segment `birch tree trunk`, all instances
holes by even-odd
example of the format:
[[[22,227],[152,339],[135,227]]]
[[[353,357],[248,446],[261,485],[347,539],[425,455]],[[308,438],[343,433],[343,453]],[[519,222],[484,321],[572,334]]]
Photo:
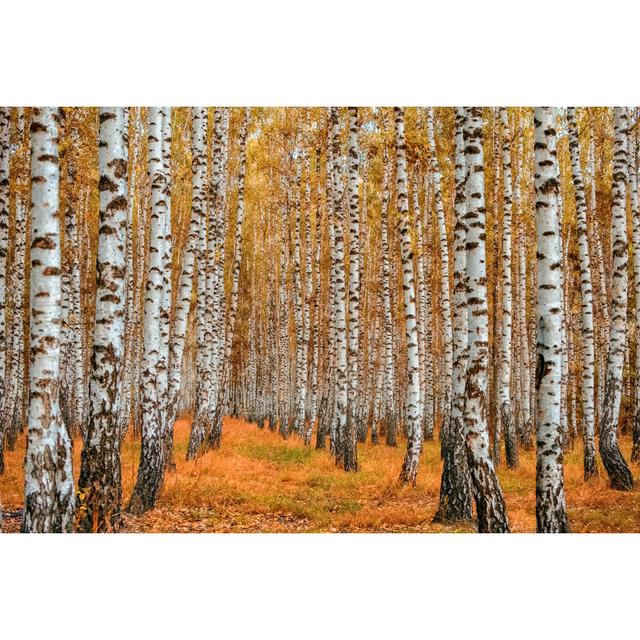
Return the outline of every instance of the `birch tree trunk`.
[[[345,433],[347,421],[348,401],[347,372],[347,339],[345,293],[344,238],[343,224],[344,216],[342,203],[343,187],[340,164],[340,146],[339,111],[338,107],[332,107],[330,115],[331,119],[332,141],[332,184],[333,206],[334,249],[332,253],[332,267],[335,273],[334,305],[335,313],[336,384],[335,389],[335,397],[336,407],[333,430],[340,436]],[[344,454],[340,443],[334,452],[338,463]]]
[[[219,292],[220,270],[224,262],[224,243],[221,239],[223,232],[223,221],[224,213],[221,209],[221,184],[224,173],[223,163],[224,129],[224,110],[217,107],[214,111],[211,160],[210,195],[207,201],[209,212],[208,219],[203,215],[199,231],[196,324],[197,353],[196,362],[198,378],[196,388],[196,406],[187,455],[187,459],[193,459],[209,447],[211,434],[213,430],[213,406],[215,388],[214,370],[218,354],[218,345],[221,334],[221,308]]]
[[[26,247],[29,224],[27,212],[27,202],[24,192],[27,188],[26,177],[28,171],[29,141],[28,143],[29,127],[25,127],[25,109],[18,108],[17,130],[19,146],[16,153],[20,161],[24,160],[23,172],[18,173],[14,178],[15,190],[15,228],[13,258],[11,269],[11,301],[12,313],[9,331],[9,353],[5,384],[4,404],[1,419],[4,426],[4,434],[7,448],[13,450],[19,433],[24,429],[25,408],[24,323],[27,308],[25,298]]]
[[[169,400],[169,380],[171,327],[173,242],[171,212],[171,156],[172,134],[172,107],[164,107],[162,122],[162,143],[161,147],[164,218],[164,226],[162,246],[162,278],[163,282],[160,303],[160,320],[159,353],[156,382],[160,411],[164,456],[164,468],[172,470],[176,467],[173,460],[173,422],[169,423],[167,419],[167,412]]]
[[[405,417],[407,433],[407,449],[399,481],[404,484],[415,484],[423,439],[420,405],[421,401],[416,314],[416,305],[412,246],[408,212],[409,212],[407,185],[404,109],[396,107],[394,110],[395,122],[396,162],[396,193],[398,216],[398,229],[401,241],[401,249],[403,276],[402,280],[407,348],[407,379],[405,403]]]
[[[220,447],[222,435],[222,413],[224,402],[221,380],[224,362],[225,339],[226,302],[224,277],[225,271],[225,242],[227,227],[226,173],[228,152],[229,122],[229,110],[225,108],[216,109],[214,117],[214,146],[212,158],[212,181],[211,188],[212,198],[207,243],[208,263],[207,297],[208,317],[207,321],[209,334],[205,339],[211,346],[208,358],[209,374],[211,382],[208,394],[208,418],[210,425],[205,449],[216,449]]]
[[[134,202],[138,212],[137,221],[138,225],[144,224],[139,213],[140,209],[139,201],[136,195],[136,171],[139,161],[142,132],[141,121],[141,109],[137,108],[133,124],[133,156],[131,160],[131,169],[128,188],[127,225],[128,230],[125,251],[126,274],[125,279],[125,334],[123,370],[120,380],[121,395],[119,423],[121,440],[125,438],[131,419],[134,394],[134,387],[138,385],[134,377],[138,343],[138,323],[139,291],[136,287],[135,273],[134,226]],[[128,142],[129,113],[127,113],[127,120],[125,124],[127,160],[129,164]]]
[[[465,192],[466,212],[464,218],[467,224],[466,247],[467,301],[468,325],[468,358],[464,428],[478,521],[478,531],[483,532],[508,532],[509,528],[502,491],[489,450],[489,438],[487,422],[488,350],[488,317],[485,232],[486,224],[483,148],[482,109],[478,107],[466,108],[464,135],[466,176]]]
[[[143,325],[145,284],[146,278],[145,268],[148,254],[147,249],[146,234],[148,219],[147,211],[150,198],[151,189],[149,180],[145,179],[143,183],[144,187],[141,189],[140,202],[137,208],[137,223],[134,290],[135,290],[135,299],[132,334],[134,332],[133,353],[132,391],[133,419],[133,432],[138,438],[141,434],[142,413],[141,408],[141,371],[143,347]]]
[[[307,387],[303,367],[303,358],[306,359],[306,351],[304,343],[303,310],[303,300],[301,268],[301,184],[303,152],[300,135],[296,138],[295,159],[295,193],[293,197],[295,219],[292,226],[293,234],[293,283],[295,342],[295,411],[292,432],[302,435],[304,431],[306,396]]]
[[[622,379],[625,353],[628,275],[627,271],[628,255],[626,217],[626,197],[628,172],[627,159],[627,116],[625,108],[618,107],[614,109],[614,146],[612,200],[612,244],[613,266],[611,293],[611,318],[609,338],[609,347],[605,385],[605,393],[600,422],[599,448],[601,457],[613,489],[630,490],[633,486],[633,477],[619,449],[617,432],[622,390]]]
[[[61,398],[65,405],[65,419],[69,433],[73,436],[83,433],[85,428],[86,382],[84,331],[81,292],[82,271],[80,263],[80,251],[77,220],[78,212],[74,206],[68,206],[65,217],[66,227],[66,237],[71,249],[71,262],[69,266],[68,289],[69,296],[66,323],[67,334],[64,341],[67,350],[64,395],[61,388]]]
[[[120,377],[123,373],[123,362],[125,331],[124,321],[126,296],[125,285],[126,260],[127,222],[128,199],[127,188],[126,114],[124,108],[101,108],[99,136],[100,208],[95,313],[88,425],[82,455],[78,492],[78,508],[77,529],[86,532],[102,532],[116,530],[120,527],[122,494],[120,448],[121,440],[121,426],[119,421],[121,396]]]
[[[385,372],[384,379],[385,383],[384,396],[384,421],[386,429],[385,437],[387,446],[396,446],[396,422],[394,393],[395,385],[395,365],[393,355],[393,322],[390,287],[389,232],[389,216],[388,209],[390,197],[390,164],[386,147],[383,151],[383,175],[381,213],[381,220],[382,290],[384,320],[383,324],[384,342],[384,366]]]
[[[418,348],[420,363],[420,379],[423,432],[423,436],[432,431],[432,425],[426,422],[427,418],[426,402],[427,368],[431,343],[427,336],[432,328],[429,324],[427,301],[427,283],[425,277],[425,246],[423,234],[423,218],[419,201],[419,187],[420,181],[415,174],[419,172],[415,169],[412,184],[414,221],[415,219],[417,252],[416,261],[417,306],[418,312],[417,322],[418,342]]]
[[[561,250],[558,191],[558,163],[556,147],[555,108],[536,107],[534,111],[535,145],[536,233],[537,237],[538,289],[536,310],[537,334],[537,354],[536,387],[537,391],[536,506],[537,532],[542,533],[559,533],[568,532],[563,476],[563,451],[560,421],[561,333],[562,311]]]
[[[151,205],[149,250],[144,307],[144,331],[141,385],[142,403],[142,436],[140,462],[136,483],[128,509],[134,514],[139,515],[154,507],[161,486],[164,468],[163,421],[161,402],[157,380],[159,376],[158,368],[160,352],[160,324],[161,300],[163,293],[163,251],[165,232],[166,202],[164,191],[164,175],[162,167],[163,108],[151,107],[148,114],[148,170],[151,183]]]
[[[30,332],[30,384],[27,444],[25,467],[25,498],[22,525],[22,532],[68,532],[72,531],[75,502],[70,440],[61,417],[59,402],[59,368],[61,312],[61,258],[59,200],[58,120],[57,109],[51,107],[33,108],[30,128],[31,134],[31,271],[30,294],[31,313]]]
[[[472,521],[472,505],[471,482],[465,442],[464,425],[465,392],[467,371],[468,347],[467,282],[466,269],[466,238],[468,229],[466,223],[464,134],[465,116],[465,109],[459,106],[456,110],[455,129],[455,185],[454,278],[452,333],[453,361],[453,379],[451,417],[448,438],[443,444],[443,467],[438,510],[434,520],[443,522]]]
[[[577,231],[580,266],[582,337],[583,360],[582,365],[582,389],[584,460],[584,475],[585,481],[598,474],[595,450],[594,380],[595,356],[593,312],[593,298],[591,282],[591,269],[588,236],[587,207],[585,196],[585,190],[580,163],[580,151],[575,107],[568,107],[567,114],[572,173],[575,193]]]
[[[170,350],[169,393],[167,413],[167,423],[173,425],[176,419],[179,395],[181,387],[183,360],[189,314],[191,305],[194,268],[200,237],[200,231],[206,222],[206,195],[205,188],[207,169],[206,138],[207,134],[207,108],[193,107],[191,111],[192,119],[192,206],[187,241],[182,257],[182,266],[178,288],[178,297],[175,311]]]
[[[283,439],[287,439],[289,435],[288,414],[289,369],[288,365],[289,349],[289,320],[287,300],[287,252],[288,248],[285,216],[286,206],[283,202],[280,208],[280,242],[278,303],[279,301],[279,321],[278,325],[279,333],[279,345],[278,353],[279,357],[278,402],[279,432]]]
[[[63,254],[62,290],[62,303],[63,307],[61,335],[60,376],[60,400],[62,416],[69,434],[73,438],[84,433],[85,428],[86,391],[87,382],[85,361],[83,312],[81,294],[81,256],[78,220],[80,216],[81,194],[77,194],[79,136],[77,131],[72,131],[65,153],[61,156],[61,172],[66,185],[66,205],[64,214],[65,228],[65,250]],[[66,112],[61,110],[64,121],[68,120]]]
[[[243,252],[244,195],[246,167],[246,145],[250,116],[250,109],[246,107],[239,135],[239,155],[238,188],[237,207],[235,231],[235,241],[234,260],[232,270],[232,285],[229,303],[229,314],[227,324],[225,354],[225,365],[227,372],[225,379],[225,387],[228,382],[228,373],[230,366],[230,360],[237,315],[240,274]]]
[[[347,419],[342,439],[344,470],[349,471],[358,471],[357,448],[357,423],[358,417],[356,408],[358,399],[358,349],[364,346],[359,344],[360,282],[360,249],[359,202],[358,169],[359,165],[357,135],[358,129],[358,112],[356,107],[349,107],[348,168],[349,245],[348,336],[348,406]]]
[[[0,407],[4,405],[5,391],[6,361],[7,347],[6,324],[6,274],[9,236],[9,196],[10,162],[10,109],[6,107],[0,107],[0,114]],[[0,475],[4,470],[4,421],[0,421]],[[0,526],[1,524],[1,504],[0,506]]]
[[[449,252],[444,208],[441,183],[441,174],[437,159],[433,117],[433,108],[427,108],[427,122],[428,142],[433,183],[440,249],[441,275],[441,304],[443,339],[442,403],[443,409],[440,438],[443,442],[448,438],[451,407],[452,373],[453,363],[452,326],[450,295]]]
[[[319,379],[318,372],[319,368],[320,346],[321,297],[320,293],[321,271],[322,225],[321,191],[320,184],[320,169],[321,155],[319,147],[316,152],[317,205],[316,212],[314,244],[312,269],[313,279],[313,292],[310,298],[309,304],[313,303],[313,345],[310,378],[310,393],[309,423],[305,433],[304,440],[305,444],[311,443],[312,431],[318,417],[318,401],[319,391],[318,387]],[[318,422],[317,433],[319,435],[320,427]]]
[[[523,124],[521,121],[520,127],[519,162],[520,168],[514,183],[514,201],[517,214],[517,225],[519,257],[518,306],[520,312],[518,316],[519,339],[516,344],[520,362],[519,366],[522,413],[521,441],[524,449],[529,450],[533,448],[532,439],[533,428],[532,423],[531,363],[530,350],[529,327],[527,315],[527,248],[525,239],[526,227],[525,211],[522,202],[520,183],[525,167],[524,161]]]
[[[498,399],[500,414],[500,424],[504,439],[507,467],[514,468],[518,466],[518,455],[515,431],[515,424],[511,402],[512,318],[511,235],[512,217],[512,178],[510,140],[510,133],[507,109],[501,106],[499,112],[502,131],[503,180],[504,184],[503,218],[501,264],[502,296]]]
[[[635,368],[636,372],[640,372],[640,340],[637,340],[640,336],[640,208],[638,199],[637,159],[638,149],[638,135],[637,130],[638,122],[629,136],[628,172],[631,207],[633,255],[635,304],[636,352]],[[640,462],[640,380],[636,379],[635,392],[633,398],[632,443],[631,461]]]

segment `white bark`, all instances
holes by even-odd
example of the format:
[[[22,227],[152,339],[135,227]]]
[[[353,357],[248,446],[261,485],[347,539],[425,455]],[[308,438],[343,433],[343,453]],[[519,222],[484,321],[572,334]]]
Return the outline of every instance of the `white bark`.
[[[489,438],[487,421],[488,351],[488,315],[485,232],[486,227],[482,119],[482,109],[477,107],[466,108],[464,135],[466,175],[466,210],[465,219],[467,226],[466,257],[468,323],[468,342],[469,346],[464,427],[480,532],[508,532],[509,528],[502,492],[489,451]]]
[[[441,183],[442,177],[438,163],[435,142],[433,108],[427,108],[427,126],[430,166],[434,189],[434,194],[440,250],[441,274],[441,301],[443,340],[442,363],[443,369],[441,373],[442,407],[441,440],[445,441],[448,436],[450,418],[453,360],[451,307],[450,298],[450,283],[449,254],[446,225]]]
[[[189,314],[191,306],[195,260],[201,231],[206,221],[206,193],[205,188],[207,169],[206,140],[207,132],[207,108],[193,107],[191,111],[192,119],[192,203],[187,242],[182,255],[182,264],[170,346],[169,393],[167,416],[168,424],[173,425],[176,419],[179,393],[181,388],[183,360]]]
[[[383,151],[383,173],[381,215],[381,229],[382,279],[381,283],[383,307],[384,359],[384,392],[383,396],[384,416],[386,424],[386,441],[388,445],[395,446],[396,419],[395,410],[395,366],[393,354],[393,323],[390,287],[389,232],[388,210],[390,197],[390,164],[386,147]]]
[[[638,199],[637,157],[638,153],[638,119],[629,139],[628,168],[631,207],[632,229],[634,281],[635,305],[636,355],[635,366],[636,372],[640,371],[640,342],[638,338],[640,334],[640,207]],[[631,456],[631,460],[635,462],[640,461],[640,385],[637,379],[633,401],[633,444]]]
[[[27,449],[25,465],[25,502],[22,525],[22,532],[68,532],[72,530],[75,502],[70,440],[61,417],[59,402],[59,373],[61,306],[61,258],[59,200],[58,120],[57,109],[51,107],[33,108],[31,126],[31,268],[30,295],[31,316],[30,329],[30,374]]]
[[[396,163],[396,186],[397,208],[399,216],[398,223],[398,230],[400,234],[403,276],[402,281],[407,349],[407,378],[405,404],[405,419],[408,438],[407,449],[400,477],[402,483],[415,485],[423,439],[421,416],[421,398],[418,351],[418,343],[413,258],[408,212],[409,212],[407,185],[404,110],[396,107],[394,111],[395,119]]]
[[[593,312],[593,300],[591,280],[591,269],[588,236],[587,206],[580,162],[580,151],[575,107],[568,107],[567,114],[573,183],[575,192],[576,215],[580,268],[582,339],[582,387],[581,391],[583,412],[584,466],[584,478],[588,479],[597,474],[595,450],[595,417],[594,384],[595,354]]]
[[[564,490],[562,436],[560,422],[561,334],[562,315],[561,248],[558,196],[558,162],[556,146],[555,109],[547,107],[536,107],[534,113],[535,137],[535,163],[537,262],[538,288],[536,310],[537,338],[537,361],[536,378],[537,400],[536,414],[537,432],[536,511],[537,531],[550,533],[567,532],[568,528]]]
[[[226,330],[225,365],[227,372],[225,379],[227,383],[230,367],[230,360],[237,314],[240,274],[243,252],[244,195],[244,190],[246,167],[246,145],[250,115],[250,108],[245,108],[239,136],[239,156],[238,189],[235,231],[235,238],[234,259],[232,269],[232,283],[229,301],[228,318]]]
[[[123,371],[126,291],[125,287],[128,196],[127,187],[126,113],[124,108],[101,108],[99,133],[100,209],[92,364],[89,392],[89,416],[83,450],[78,494],[79,506],[79,528],[84,531],[110,531],[119,527],[121,506],[121,465],[120,458],[121,426],[119,422],[122,388],[120,381]]]
[[[9,337],[5,392],[1,418],[8,449],[14,449],[19,431],[23,430],[25,413],[25,374],[24,357],[25,353],[24,322],[27,308],[25,298],[26,246],[29,227],[27,205],[24,192],[26,188],[26,169],[25,174],[19,173],[14,178],[16,195],[15,202],[15,225],[13,258],[10,275],[12,315],[9,330]],[[25,157],[25,162],[29,154],[28,129],[25,125],[25,108],[19,108],[17,125],[19,146],[17,154]]]
[[[345,271],[344,260],[345,254],[343,224],[344,215],[342,203],[343,189],[339,132],[339,111],[337,107],[331,107],[332,149],[332,168],[333,222],[334,244],[332,254],[332,267],[335,273],[334,305],[335,323],[336,375],[335,397],[336,407],[333,419],[334,423],[333,429],[338,438],[338,445],[334,451],[339,459],[342,453],[340,440],[345,431],[347,422],[348,400],[347,375],[347,338],[345,292]]]
[[[167,419],[167,413],[169,401],[169,387],[170,345],[171,324],[173,243],[171,212],[171,155],[172,133],[172,112],[171,107],[164,107],[162,122],[162,144],[161,148],[163,193],[164,221],[163,241],[161,246],[162,258],[162,277],[163,281],[160,305],[160,320],[159,353],[156,384],[161,417],[165,467],[173,468],[173,422],[169,423]]]
[[[358,369],[358,350],[365,346],[359,343],[360,285],[360,240],[358,171],[359,165],[357,136],[358,128],[357,120],[358,112],[356,107],[349,107],[348,172],[349,246],[348,322],[348,412],[346,425],[342,436],[344,469],[348,471],[358,471],[357,452],[357,433]]]
[[[164,286],[163,277],[166,206],[164,176],[162,165],[162,138],[164,113],[162,108],[150,107],[148,115],[148,171],[151,183],[151,204],[149,249],[144,306],[142,371],[141,380],[142,438],[140,464],[136,483],[129,507],[134,514],[140,514],[154,507],[161,485],[164,466],[163,431],[164,425],[158,381],[159,376],[161,305]]]
[[[611,234],[612,252],[611,315],[608,354],[604,396],[600,421],[600,431],[599,448],[603,463],[610,479],[612,488],[622,490],[630,490],[633,486],[633,477],[619,449],[617,434],[622,391],[622,383],[625,354],[628,275],[628,249],[626,215],[626,198],[628,171],[627,152],[627,116],[625,108],[617,107],[614,110],[614,149],[612,199],[612,230]]]
[[[447,442],[443,444],[443,456],[444,460],[440,492],[440,499],[436,520],[447,522],[452,521],[470,521],[472,517],[472,507],[471,486],[463,423],[464,417],[468,351],[467,281],[466,270],[466,245],[467,227],[465,219],[466,210],[465,191],[466,176],[464,150],[465,109],[459,106],[456,110],[455,131],[455,185],[454,276],[452,332],[453,361],[452,382],[452,400],[449,435]]]
[[[9,211],[10,146],[9,132],[10,128],[10,109],[6,107],[0,107],[0,114],[0,407],[4,405],[7,345],[6,326],[6,274],[8,249]],[[4,421],[0,421],[0,474],[3,473],[4,467],[3,451],[4,447]],[[0,504],[0,527],[2,517]]]
[[[515,434],[515,427],[511,401],[512,317],[511,238],[512,210],[512,181],[510,139],[510,133],[507,109],[501,106],[499,110],[501,128],[503,168],[504,196],[502,238],[501,265],[501,323],[498,398],[498,404],[500,412],[500,424],[504,439],[507,465],[512,468],[518,467],[518,455]]]

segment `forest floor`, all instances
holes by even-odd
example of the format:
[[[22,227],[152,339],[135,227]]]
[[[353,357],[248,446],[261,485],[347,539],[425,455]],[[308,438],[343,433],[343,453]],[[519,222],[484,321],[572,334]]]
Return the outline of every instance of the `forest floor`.
[[[168,474],[156,509],[140,517],[125,516],[124,532],[466,532],[475,530],[473,526],[446,526],[431,522],[438,503],[441,466],[438,441],[426,442],[416,487],[399,487],[397,481],[404,454],[404,442],[394,449],[383,445],[360,444],[358,450],[360,472],[347,473],[337,468],[329,452],[304,446],[299,438],[292,437],[285,441],[278,435],[239,420],[225,419],[222,447],[192,462],[185,461],[190,426],[190,420],[177,421],[175,433],[176,470]],[[632,492],[612,491],[601,468],[599,477],[587,483],[582,480],[581,447],[577,446],[565,454],[565,483],[571,532],[640,532],[640,482]],[[520,468],[513,470],[500,466],[499,477],[505,494],[510,525],[514,532],[535,532],[535,451],[520,451]],[[4,531],[19,531],[22,504],[24,446],[5,454],[5,473],[0,479],[0,498],[4,507]],[[122,449],[123,492],[126,505],[135,481],[140,444],[128,434]],[[631,444],[629,438],[622,437],[621,447],[628,460]],[[75,476],[79,470],[80,442],[74,449]]]

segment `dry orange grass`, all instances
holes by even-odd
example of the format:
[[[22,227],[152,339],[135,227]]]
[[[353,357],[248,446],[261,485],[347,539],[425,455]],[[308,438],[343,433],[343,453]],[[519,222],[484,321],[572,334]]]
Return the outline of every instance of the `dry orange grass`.
[[[193,462],[185,461],[190,425],[188,419],[177,422],[175,440],[176,471],[168,475],[156,509],[140,518],[126,517],[125,530],[134,532],[316,532],[323,531],[382,532],[442,532],[473,531],[473,526],[445,526],[431,522],[437,507],[441,466],[438,442],[426,442],[416,487],[399,487],[396,482],[404,454],[404,442],[396,448],[366,444],[359,447],[360,472],[348,474],[336,467],[330,453],[305,446],[295,436],[284,442],[278,435],[241,421],[225,419],[222,447]],[[637,489],[627,493],[610,490],[602,469],[600,477],[586,484],[582,479],[581,448],[577,447],[565,455],[565,481],[571,529],[575,532],[640,532],[640,496]],[[499,473],[506,498],[511,529],[516,532],[535,532],[535,453],[521,451],[519,469],[500,468]],[[24,443],[21,438],[22,447],[6,454],[6,472],[0,479],[0,494],[6,513],[5,530],[17,530],[19,523],[18,511],[22,504]],[[123,446],[122,467],[125,504],[134,486],[140,444],[128,436]],[[628,460],[630,441],[623,437],[621,445]],[[74,452],[76,471],[79,467],[80,449],[78,445]]]

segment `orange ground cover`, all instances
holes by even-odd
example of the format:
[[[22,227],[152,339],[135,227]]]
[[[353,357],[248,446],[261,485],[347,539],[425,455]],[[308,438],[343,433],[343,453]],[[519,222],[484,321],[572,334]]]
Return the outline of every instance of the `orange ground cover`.
[[[426,442],[416,487],[399,487],[396,483],[404,452],[404,442],[396,448],[366,444],[359,447],[360,472],[348,474],[336,467],[329,453],[304,446],[296,436],[284,441],[278,435],[237,420],[225,419],[222,447],[193,462],[185,461],[190,422],[182,419],[176,425],[175,449],[177,469],[168,475],[156,509],[138,518],[126,516],[124,530],[131,532],[436,532],[473,531],[471,526],[445,526],[431,522],[437,506],[441,468],[438,442]],[[600,477],[586,484],[582,479],[581,448],[577,446],[565,455],[565,480],[571,530],[575,532],[640,532],[640,487],[627,493],[610,490],[602,469]],[[520,468],[512,471],[503,467],[498,470],[506,498],[511,529],[516,532],[535,532],[535,453],[522,451]],[[6,472],[0,479],[0,494],[5,512],[5,531],[18,531],[23,488],[24,438],[19,449],[5,454]],[[140,444],[128,435],[123,445],[122,466],[125,502],[134,484]],[[628,460],[630,441],[622,437],[622,448]],[[79,465],[80,445],[74,449],[76,476]]]

